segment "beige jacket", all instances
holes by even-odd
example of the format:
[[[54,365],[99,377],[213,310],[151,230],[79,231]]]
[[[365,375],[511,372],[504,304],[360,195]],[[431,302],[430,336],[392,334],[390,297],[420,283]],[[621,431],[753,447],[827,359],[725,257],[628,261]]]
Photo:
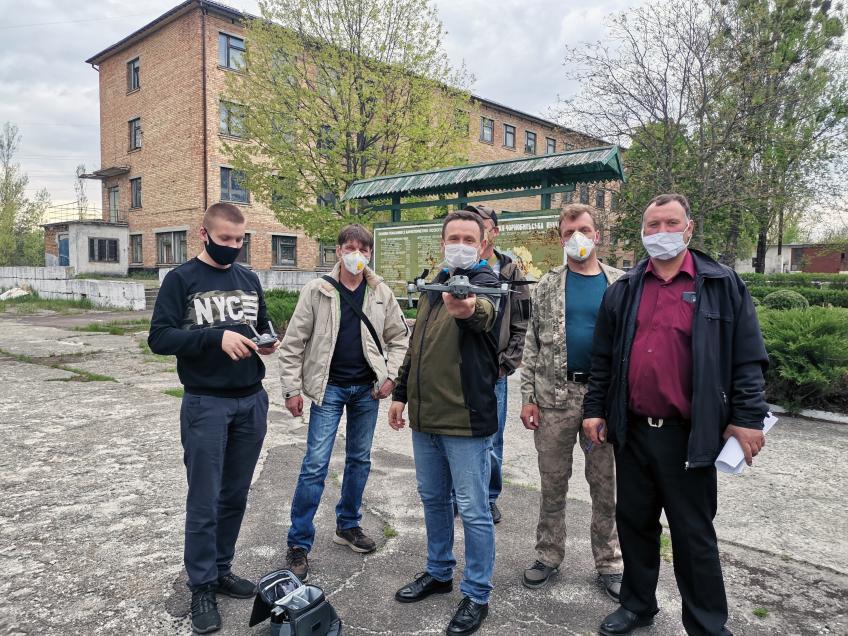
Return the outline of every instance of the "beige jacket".
[[[565,409],[569,386],[566,380],[567,360],[565,337],[565,290],[567,267],[562,265],[545,274],[534,287],[532,294],[532,313],[527,330],[521,368],[522,404],[534,403],[545,408]],[[607,288],[625,273],[621,270],[599,263],[607,281]]]
[[[282,391],[286,399],[302,393],[320,406],[323,400],[340,325],[340,296],[331,284],[319,277],[308,282],[303,288],[278,352],[280,364]],[[361,325],[361,340],[365,357],[377,377],[375,385],[378,389],[387,379],[395,381],[408,346],[409,332],[404,316],[392,291],[374,271],[366,267],[365,276],[367,285],[363,309],[381,340],[385,358],[380,354],[366,325]],[[338,262],[329,276],[339,280],[340,265]]]

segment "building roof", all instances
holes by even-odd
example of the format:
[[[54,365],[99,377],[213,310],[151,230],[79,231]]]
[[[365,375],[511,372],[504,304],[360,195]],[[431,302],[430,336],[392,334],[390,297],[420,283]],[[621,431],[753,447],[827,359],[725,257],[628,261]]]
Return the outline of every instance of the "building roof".
[[[249,14],[212,0],[185,0],[147,24],[138,29],[116,43],[87,59],[86,63],[94,65],[99,64],[105,59],[121,51],[146,36],[151,32],[180,17],[194,8],[203,8],[223,14],[229,18],[242,20],[247,17],[254,17]]]
[[[538,187],[547,180],[547,185],[558,185],[577,182],[623,180],[624,176],[618,146],[606,146],[596,148],[575,150],[548,155],[475,164],[384,176],[354,182],[345,193],[342,200],[387,198],[393,195],[407,196],[444,194],[458,192],[459,188],[472,192]]]

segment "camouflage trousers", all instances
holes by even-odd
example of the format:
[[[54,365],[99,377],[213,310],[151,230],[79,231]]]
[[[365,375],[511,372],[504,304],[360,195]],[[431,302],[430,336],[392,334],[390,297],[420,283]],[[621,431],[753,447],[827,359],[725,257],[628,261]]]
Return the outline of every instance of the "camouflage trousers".
[[[620,573],[623,569],[615,519],[615,474],[613,449],[610,444],[597,446],[587,453],[585,449],[589,441],[582,432],[582,403],[586,385],[575,384],[571,386],[565,409],[540,409],[539,428],[534,432],[541,482],[541,498],[536,547],[538,560],[550,567],[558,567],[564,559],[566,532],[565,512],[568,483],[571,476],[575,442],[578,438],[585,457],[585,476],[588,483],[592,502],[591,545],[597,571],[601,574]]]

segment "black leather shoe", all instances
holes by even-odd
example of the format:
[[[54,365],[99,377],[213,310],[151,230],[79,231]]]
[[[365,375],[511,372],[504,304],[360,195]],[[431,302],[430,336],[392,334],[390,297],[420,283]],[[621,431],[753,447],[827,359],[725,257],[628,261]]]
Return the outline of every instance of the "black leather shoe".
[[[654,621],[654,614],[646,615],[641,616],[628,610],[623,607],[619,607],[616,611],[606,617],[600,626],[599,631],[602,636],[619,636],[629,634],[636,628],[652,625]]]
[[[460,603],[455,614],[449,624],[446,630],[446,634],[450,636],[463,636],[471,634],[478,630],[487,616],[488,612],[488,604],[477,604],[468,597],[464,597]]]
[[[433,594],[439,594],[450,593],[453,588],[453,580],[443,581],[439,581],[427,573],[417,575],[414,581],[399,589],[395,594],[395,599],[402,603],[411,603],[423,600]]]

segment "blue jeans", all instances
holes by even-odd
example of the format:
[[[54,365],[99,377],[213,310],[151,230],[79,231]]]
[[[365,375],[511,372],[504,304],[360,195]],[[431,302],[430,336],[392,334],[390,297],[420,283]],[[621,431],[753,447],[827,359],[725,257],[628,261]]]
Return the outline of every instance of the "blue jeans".
[[[268,396],[264,389],[250,396],[237,399],[185,393],[181,407],[181,434],[188,485],[186,505],[184,561],[188,576],[188,585],[193,590],[216,582],[218,578],[229,573],[247,501],[250,484],[267,429]]]
[[[463,595],[470,597],[476,603],[487,603],[493,586],[491,581],[495,562],[495,545],[494,528],[488,504],[487,484],[490,476],[491,437],[465,437],[428,434],[412,430],[412,438],[418,490],[423,505],[428,547],[426,571],[437,580],[446,581],[452,579],[456,561],[453,554],[454,530],[454,518],[451,500],[451,485],[455,490],[459,513],[463,523],[465,539],[465,568],[460,589]]]
[[[494,503],[501,493],[503,486],[502,474],[504,433],[506,424],[507,406],[508,376],[502,376],[495,384],[495,393],[497,401],[498,419],[498,431],[492,435],[491,470],[491,475],[489,483],[489,502]]]
[[[371,396],[372,385],[341,387],[327,384],[322,405],[311,404],[306,453],[303,460],[291,507],[291,526],[288,533],[287,542],[289,547],[301,547],[309,551],[313,545],[315,532],[313,520],[322,496],[335,439],[343,409],[347,414],[346,431],[345,465],[340,499],[336,507],[337,527],[342,530],[359,526],[361,518],[360,510],[363,494],[371,466],[370,454],[380,402]]]

